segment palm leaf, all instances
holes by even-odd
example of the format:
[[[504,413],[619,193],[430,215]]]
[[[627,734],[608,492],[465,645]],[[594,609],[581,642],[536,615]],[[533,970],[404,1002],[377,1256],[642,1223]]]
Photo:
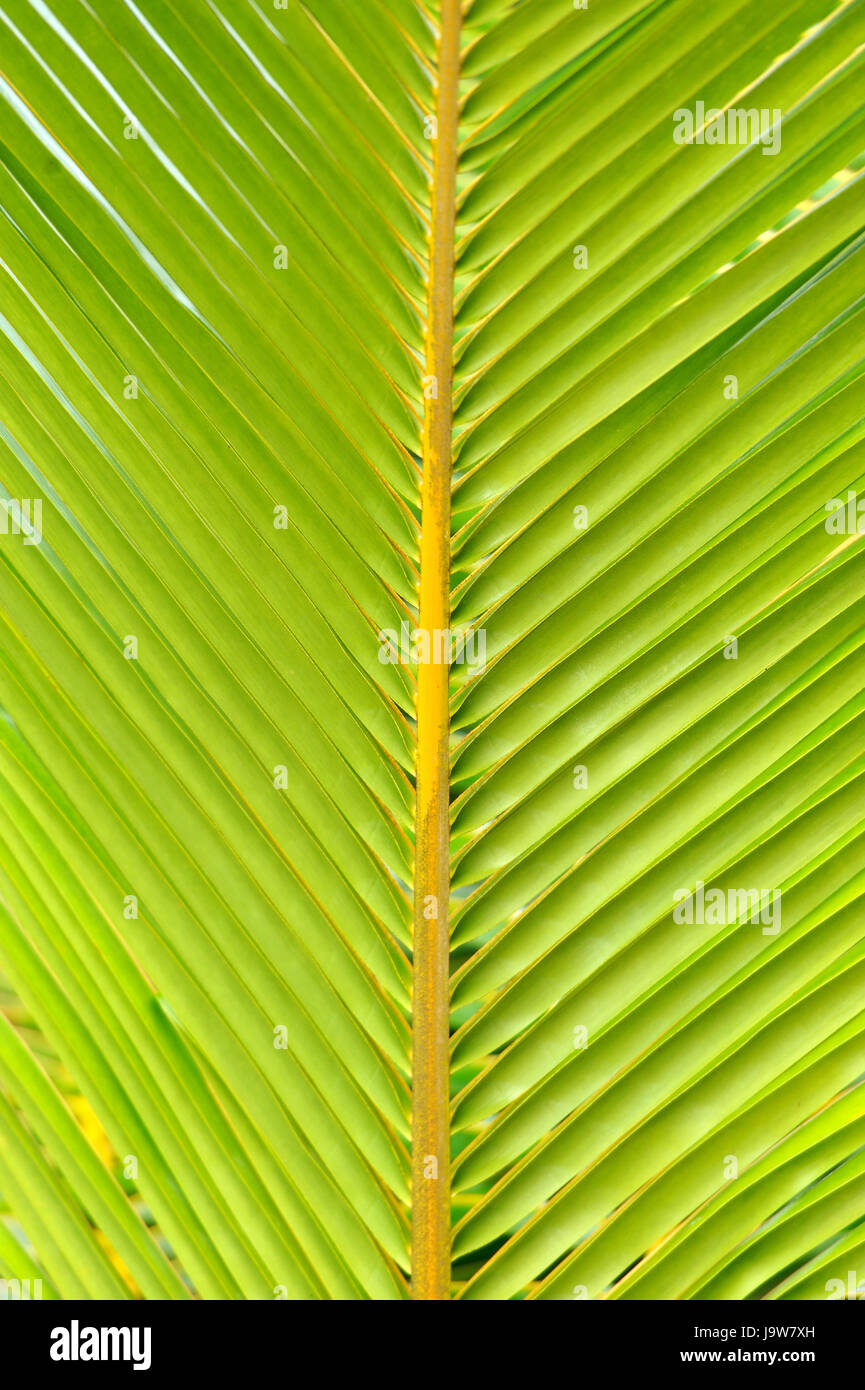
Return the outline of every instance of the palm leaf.
[[[865,842],[862,759],[865,581],[854,499],[865,485],[862,408],[865,241],[862,0],[796,0],[781,11],[736,0],[610,0],[564,11],[554,0],[243,4],[12,0],[1,12],[2,493],[11,523],[0,538],[0,1277],[42,1280],[46,1297],[73,1298],[824,1298],[862,1254]],[[392,660],[386,634],[481,634],[484,661]],[[674,139],[677,116],[698,105],[767,115],[749,140]],[[722,897],[731,909],[688,923],[677,909]]]

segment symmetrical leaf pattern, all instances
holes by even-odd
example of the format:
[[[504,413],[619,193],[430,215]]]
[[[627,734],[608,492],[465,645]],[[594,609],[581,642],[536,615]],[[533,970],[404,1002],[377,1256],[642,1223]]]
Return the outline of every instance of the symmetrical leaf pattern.
[[[41,1279],[45,1298],[400,1299],[414,1296],[474,1299],[817,1299],[865,1260],[865,557],[865,109],[865,0],[463,0],[0,0],[0,929],[0,1279]],[[449,668],[450,779],[423,781],[434,756],[422,693],[430,662],[388,645],[440,608],[469,647]],[[452,1114],[411,1065],[447,1040],[447,1024],[417,1002],[419,930],[452,955],[439,1004],[451,1007]],[[449,902],[427,903],[430,814],[450,819]],[[412,1190],[424,1181],[453,1241],[448,1290],[446,1238],[411,1247]],[[416,1139],[434,1106],[453,1160],[412,1146],[412,1082]]]

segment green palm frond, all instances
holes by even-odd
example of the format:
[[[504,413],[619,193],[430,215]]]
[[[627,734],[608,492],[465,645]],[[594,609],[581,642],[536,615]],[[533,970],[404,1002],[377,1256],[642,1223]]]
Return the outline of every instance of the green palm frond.
[[[0,1278],[39,1279],[52,1298],[819,1299],[865,1257],[865,694],[863,331],[865,324],[865,0],[795,0],[781,8],[739,0],[468,0],[285,0],[186,0],[11,0],[0,8],[0,376],[0,984]],[[405,633],[476,638],[451,665],[405,655]]]

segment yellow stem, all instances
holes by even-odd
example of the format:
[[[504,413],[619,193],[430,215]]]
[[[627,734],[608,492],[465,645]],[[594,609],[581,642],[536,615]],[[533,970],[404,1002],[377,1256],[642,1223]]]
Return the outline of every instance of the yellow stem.
[[[421,505],[419,628],[429,634],[429,659],[418,666],[413,969],[412,1261],[412,1295],[416,1300],[447,1300],[450,1293],[449,1024],[449,669],[434,636],[450,629],[450,558],[454,241],[461,13],[459,0],[442,0],[431,212],[426,340],[426,378]]]

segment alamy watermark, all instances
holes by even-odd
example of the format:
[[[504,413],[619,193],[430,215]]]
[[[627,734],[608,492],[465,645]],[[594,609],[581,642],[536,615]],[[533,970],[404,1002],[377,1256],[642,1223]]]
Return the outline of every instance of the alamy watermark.
[[[723,925],[741,922],[761,923],[763,935],[776,935],[780,929],[781,907],[781,893],[778,889],[736,888],[725,890],[718,888],[706,888],[703,880],[698,880],[694,890],[678,889],[674,892],[673,920],[679,924]]]
[[[148,1370],[151,1365],[151,1349],[152,1329],[148,1327],[135,1327],[81,1326],[77,1319],[73,1319],[69,1327],[57,1326],[51,1332],[50,1358],[54,1361],[94,1361],[131,1362],[133,1371]]]
[[[41,1301],[43,1296],[41,1279],[13,1279],[0,1278],[0,1301]]]
[[[830,513],[825,522],[825,528],[828,534],[850,535],[865,534],[865,499],[860,500],[854,490],[848,490],[846,499],[836,498],[829,499],[825,504],[825,510]]]
[[[763,155],[775,155],[780,152],[782,111],[778,109],[730,108],[723,109],[707,108],[702,100],[696,102],[695,109],[679,108],[674,113],[674,141],[678,144],[714,145],[719,144],[747,146],[761,142]]]
[[[486,662],[486,629],[469,629],[461,633],[452,632],[448,629],[413,629],[408,621],[402,621],[398,632],[392,628],[380,630],[378,634],[379,646],[378,659],[381,664],[443,665],[462,664],[482,668]]]
[[[865,1281],[860,1280],[858,1274],[855,1270],[848,1270],[846,1282],[840,1278],[829,1279],[824,1286],[826,1293],[827,1301],[843,1300],[848,1301],[860,1301],[865,1294]]]
[[[42,538],[42,498],[26,499],[0,499],[0,535],[24,535],[24,545],[40,545]]]

